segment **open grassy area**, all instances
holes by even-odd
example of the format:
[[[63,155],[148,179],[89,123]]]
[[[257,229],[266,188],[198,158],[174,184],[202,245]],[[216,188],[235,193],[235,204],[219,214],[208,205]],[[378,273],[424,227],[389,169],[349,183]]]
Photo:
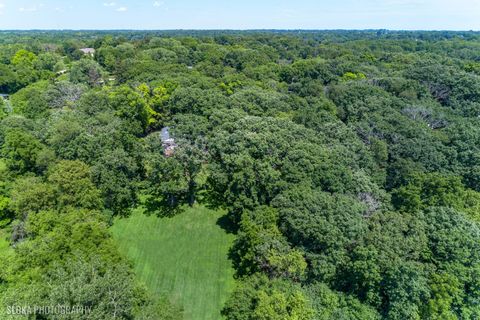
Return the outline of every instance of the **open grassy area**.
[[[9,236],[10,236],[5,229],[1,229],[0,227],[0,257],[5,254],[8,254],[12,252],[9,241]]]
[[[140,209],[129,218],[117,220],[112,228],[113,233],[119,244],[120,250],[130,258],[135,264],[135,270],[140,279],[157,295],[168,295],[174,303],[183,307],[185,311],[185,320],[220,319],[220,311],[226,299],[234,286],[233,269],[227,255],[233,240],[234,236],[225,232],[216,222],[224,213],[199,206],[187,209],[184,213],[172,218],[159,218],[155,216],[144,216]]]

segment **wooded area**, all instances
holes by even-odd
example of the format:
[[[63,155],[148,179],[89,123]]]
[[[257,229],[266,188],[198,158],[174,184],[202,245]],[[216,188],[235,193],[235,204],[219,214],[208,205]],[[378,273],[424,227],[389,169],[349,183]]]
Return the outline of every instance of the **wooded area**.
[[[170,296],[156,296],[135,276],[135,264],[121,253],[110,229],[115,220],[128,217],[134,208],[143,207],[146,214],[167,218],[180,215],[196,204],[229,213],[217,223],[236,238],[228,253],[234,267],[236,286],[223,307],[222,316],[227,320],[388,319],[480,319],[480,32],[396,32],[376,31],[167,31],[0,32],[0,93],[8,95],[0,98],[0,319],[8,319],[4,305],[81,305],[93,308],[87,319],[183,319],[182,308]],[[37,315],[36,319],[61,319],[54,316]]]

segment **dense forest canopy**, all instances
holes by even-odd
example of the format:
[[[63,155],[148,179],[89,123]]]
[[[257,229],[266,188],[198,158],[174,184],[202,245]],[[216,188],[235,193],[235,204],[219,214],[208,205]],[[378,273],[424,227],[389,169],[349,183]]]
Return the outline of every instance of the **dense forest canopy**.
[[[0,99],[0,234],[9,234],[8,246],[0,248],[0,319],[7,319],[5,305],[79,305],[92,307],[88,319],[182,319],[182,310],[167,297],[153,297],[136,279],[130,262],[120,253],[108,229],[117,217],[128,217],[134,207],[144,206],[149,213],[169,218],[198,203],[229,212],[223,225],[237,237],[229,253],[236,271],[236,288],[223,308],[222,316],[228,320],[387,319],[480,319],[480,32],[338,31],[6,31],[0,32],[0,93],[9,95]],[[169,142],[162,138],[162,129],[170,131]],[[39,314],[35,319],[58,319]]]

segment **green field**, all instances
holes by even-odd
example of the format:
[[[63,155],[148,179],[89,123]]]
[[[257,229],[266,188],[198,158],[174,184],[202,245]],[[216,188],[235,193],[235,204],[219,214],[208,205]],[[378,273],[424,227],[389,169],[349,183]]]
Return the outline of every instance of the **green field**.
[[[9,238],[10,234],[4,229],[0,229],[0,258],[5,254],[10,254],[12,253],[12,249],[10,246]]]
[[[155,216],[146,216],[142,214],[141,210],[137,210],[130,218],[117,220],[112,228],[114,236],[119,244],[120,250],[134,262],[137,275],[155,295],[168,295],[172,302],[184,308],[185,320],[220,319],[220,311],[234,284],[233,275],[234,271],[228,258],[228,251],[233,241],[234,236],[225,232],[221,227],[217,225],[217,220],[225,213],[211,210],[204,207],[188,208],[184,213],[172,218],[159,218]]]

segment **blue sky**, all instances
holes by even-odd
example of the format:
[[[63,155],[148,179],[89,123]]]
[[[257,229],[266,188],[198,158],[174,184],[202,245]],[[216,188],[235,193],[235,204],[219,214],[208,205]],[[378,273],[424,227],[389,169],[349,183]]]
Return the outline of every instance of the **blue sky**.
[[[278,0],[239,0],[235,1],[219,0],[86,0],[71,1],[51,0],[0,0],[0,29],[361,29],[378,28],[416,30],[420,29],[435,30],[480,30],[480,0],[298,0],[294,1]]]

